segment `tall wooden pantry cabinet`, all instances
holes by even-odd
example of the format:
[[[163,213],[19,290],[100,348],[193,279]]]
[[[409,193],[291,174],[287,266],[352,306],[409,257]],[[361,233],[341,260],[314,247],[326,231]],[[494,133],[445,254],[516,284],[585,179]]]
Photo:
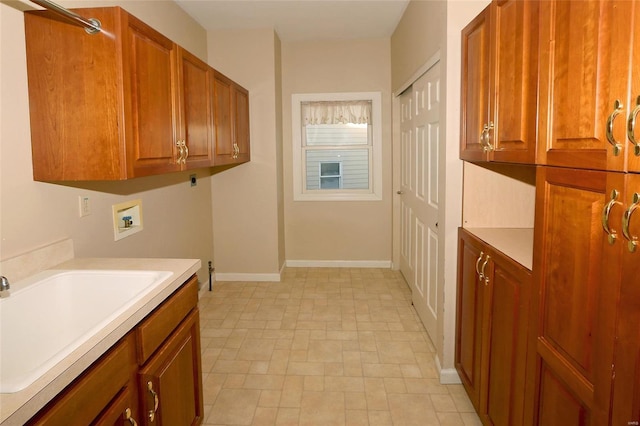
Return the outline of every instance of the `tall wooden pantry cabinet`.
[[[639,1],[543,1],[523,0],[493,2],[488,9],[462,32],[462,80],[461,159],[472,162],[465,164],[465,174],[479,168],[486,171],[481,184],[465,176],[463,224],[459,262],[458,327],[456,359],[461,378],[484,424],[569,425],[627,425],[640,423],[640,198],[640,130],[635,126],[640,109],[640,66],[640,32],[634,31],[640,10]],[[493,164],[501,161],[512,163],[511,170],[535,166],[535,185],[531,280],[529,288],[521,284],[522,294],[531,296],[528,308],[520,306],[518,330],[527,330],[526,348],[516,352],[520,339],[511,339],[511,362],[491,363],[492,358],[504,353],[504,347],[485,337],[494,333],[494,318],[501,308],[514,313],[513,303],[488,304],[487,299],[495,301],[498,288],[487,289],[482,280],[486,275],[484,256],[494,248],[486,236],[486,229],[470,228],[467,219],[470,215],[469,199],[479,211],[487,207],[473,192],[489,193],[499,179],[492,175],[509,176]],[[537,45],[530,63],[536,64],[534,155],[523,159],[494,156],[501,148],[500,113],[489,113],[487,128],[471,121],[469,112],[490,98],[490,111],[501,111],[501,101],[524,105],[525,88],[514,93],[513,87],[500,83],[505,79],[532,81],[531,68],[515,67],[511,71],[495,66],[505,54],[497,40],[510,34],[514,40],[522,40],[518,29],[497,21],[498,12],[511,4],[535,14]],[[504,407],[497,416],[486,407],[500,375],[523,381],[519,400],[503,398]],[[484,55],[489,64],[489,93],[482,87],[476,60]],[[480,35],[492,41],[488,45],[464,40]],[[516,376],[511,366],[524,364],[525,376]],[[466,248],[477,239],[486,244],[473,252]],[[467,153],[478,147],[487,154],[483,157]],[[479,22],[491,24],[479,33]],[[500,77],[507,70],[516,76]]]

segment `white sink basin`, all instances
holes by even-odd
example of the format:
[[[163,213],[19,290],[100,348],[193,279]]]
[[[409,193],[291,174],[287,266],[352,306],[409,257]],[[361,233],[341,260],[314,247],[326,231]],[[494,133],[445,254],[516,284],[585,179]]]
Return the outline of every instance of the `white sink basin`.
[[[170,276],[171,272],[159,271],[91,270],[61,271],[50,270],[37,275],[34,283],[18,290],[13,290],[9,297],[0,299],[0,393],[14,393],[26,388],[148,293],[158,284]]]

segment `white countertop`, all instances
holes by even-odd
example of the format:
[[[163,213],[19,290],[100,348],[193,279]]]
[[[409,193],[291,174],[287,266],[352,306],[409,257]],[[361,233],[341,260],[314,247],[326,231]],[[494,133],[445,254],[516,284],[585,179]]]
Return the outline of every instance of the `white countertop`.
[[[0,422],[1,426],[22,425],[96,360],[160,304],[188,279],[199,270],[201,263],[199,259],[164,259],[76,258],[60,264],[50,269],[61,270],[82,270],[86,269],[115,270],[145,270],[168,271],[172,274],[160,283],[151,291],[42,376],[31,385],[19,392],[0,394]],[[12,284],[12,289],[29,284],[29,278]]]
[[[532,270],[533,262],[533,251],[534,235],[533,228],[464,228],[469,232],[500,251],[522,265],[527,269]]]

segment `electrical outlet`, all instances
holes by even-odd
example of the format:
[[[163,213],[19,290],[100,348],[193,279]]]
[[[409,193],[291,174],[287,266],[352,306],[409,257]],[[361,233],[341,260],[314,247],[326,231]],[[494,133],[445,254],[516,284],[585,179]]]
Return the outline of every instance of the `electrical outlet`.
[[[83,217],[91,214],[91,208],[89,196],[85,196],[81,195],[80,197],[79,195],[79,217]]]

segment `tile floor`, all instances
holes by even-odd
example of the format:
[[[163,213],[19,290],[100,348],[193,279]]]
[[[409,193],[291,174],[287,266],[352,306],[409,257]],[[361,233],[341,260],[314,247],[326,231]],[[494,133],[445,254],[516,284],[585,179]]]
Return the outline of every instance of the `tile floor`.
[[[481,425],[461,385],[440,385],[435,368],[433,346],[411,305],[411,292],[399,272],[385,269],[286,268],[281,283],[232,282],[216,282],[213,292],[201,292],[200,307],[205,425]]]

